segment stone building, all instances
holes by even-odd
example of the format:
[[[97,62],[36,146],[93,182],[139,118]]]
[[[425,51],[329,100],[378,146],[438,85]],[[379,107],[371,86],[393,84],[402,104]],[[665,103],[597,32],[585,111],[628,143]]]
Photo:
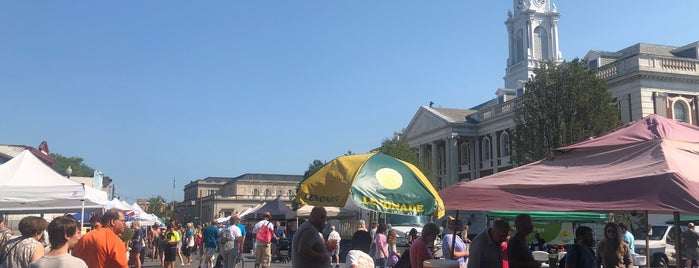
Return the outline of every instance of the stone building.
[[[563,62],[558,45],[558,20],[560,16],[555,5],[548,0],[513,0],[513,11],[508,11],[505,22],[508,38],[508,57],[503,87],[495,91],[496,98],[467,109],[424,106],[420,107],[403,132],[400,138],[418,150],[420,161],[433,168],[437,188],[441,189],[460,181],[476,179],[512,168],[510,138],[514,128],[513,111],[517,109],[526,90],[524,86],[541,60]],[[699,41],[691,44],[679,47],[644,44],[637,44],[616,52],[590,51],[585,58],[593,68],[597,68],[600,76],[609,82],[610,91],[614,97],[623,122],[629,122],[653,113],[696,125],[699,114],[697,110],[699,91],[699,59]],[[473,211],[460,214],[472,225],[471,233],[479,232],[485,225],[484,212]]]
[[[184,188],[184,201],[177,205],[177,219],[182,222],[193,222],[198,223],[216,218],[229,216],[255,206],[263,202],[270,201],[278,197],[289,206],[295,195],[297,185],[302,179],[302,175],[256,174],[247,173],[237,177],[209,177],[189,182]]]

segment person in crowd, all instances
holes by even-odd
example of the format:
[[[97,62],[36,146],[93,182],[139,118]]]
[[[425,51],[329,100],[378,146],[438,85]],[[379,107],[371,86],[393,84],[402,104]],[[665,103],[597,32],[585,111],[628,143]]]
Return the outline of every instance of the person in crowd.
[[[532,242],[531,250],[534,251],[544,251],[545,249],[545,240],[542,238],[541,237],[539,233],[536,233],[533,241]]]
[[[165,248],[164,265],[165,268],[174,268],[174,264],[176,260],[178,253],[178,245],[181,241],[179,233],[175,228],[174,223],[170,222],[166,224],[167,230],[165,236],[165,240],[168,246]]]
[[[469,228],[471,228],[467,225],[466,224],[463,228],[463,231],[461,233],[461,237],[464,242],[470,245],[471,241],[468,237]]]
[[[469,258],[467,264],[467,268],[498,268],[502,267],[503,255],[501,248],[501,242],[506,241],[510,228],[509,224],[504,220],[498,219],[493,222],[493,226],[484,230],[476,236],[473,240],[469,250]]]
[[[416,239],[410,247],[409,252],[410,262],[412,268],[422,268],[424,260],[429,260],[434,258],[429,247],[434,244],[434,242],[440,233],[440,229],[438,225],[432,222],[428,222],[428,223],[424,225],[422,231],[421,236]]]
[[[414,240],[417,239],[418,235],[418,232],[416,228],[413,228],[409,231],[408,236],[408,244],[411,245]]]
[[[371,224],[371,228],[369,232],[372,238],[372,242],[370,250],[370,254],[371,256],[375,256],[376,252],[375,238],[375,234],[378,227],[378,223],[376,221],[372,221]]]
[[[274,221],[274,225],[273,230],[272,230],[274,234],[271,240],[270,247],[271,245],[271,257],[273,263],[274,261],[274,257],[279,255],[278,254],[278,248],[279,238],[281,238],[278,234],[277,229],[281,229],[281,225],[280,221]]]
[[[164,268],[165,253],[168,247],[168,242],[165,235],[166,235],[166,229],[165,224],[161,224],[159,227],[159,236],[157,239],[157,245],[158,259],[160,262],[160,266]]]
[[[382,223],[378,225],[378,226],[374,235],[374,242],[376,250],[374,255],[375,259],[375,265],[381,268],[386,268],[388,263],[388,247],[386,233],[387,227],[386,229],[386,224]]]
[[[596,261],[595,267],[612,268],[624,267],[629,268],[633,267],[632,259],[628,245],[622,242],[622,238],[620,234],[618,225],[614,222],[610,222],[605,225],[604,229],[605,233],[603,239],[598,244],[595,257]]]
[[[338,267],[340,262],[339,256],[340,250],[340,244],[341,238],[339,232],[336,231],[336,227],[335,226],[331,226],[330,228],[330,232],[327,239],[328,249],[332,258],[335,258],[335,264],[336,262]],[[331,258],[331,262],[332,264],[332,260]]]
[[[327,216],[327,212],[325,208],[320,206],[316,206],[311,210],[310,218],[301,225],[293,236],[292,247],[292,267],[297,268],[325,268],[330,267],[331,258],[323,241],[318,234],[319,230],[323,230]]]
[[[184,233],[185,235],[184,229],[181,223],[177,223],[174,219],[170,222],[174,225],[174,230],[178,233],[179,237],[178,236],[179,240],[176,246],[177,250],[176,251],[180,261],[180,266],[185,266],[184,258],[182,252],[183,245],[183,241]]]
[[[202,233],[204,250],[202,255],[203,257],[200,261],[200,268],[203,259],[205,262],[204,268],[213,268],[212,263],[213,265],[213,259],[217,250],[217,241],[219,234],[218,222],[214,218],[209,225],[202,230]]]
[[[51,245],[51,250],[39,259],[33,262],[28,266],[31,268],[59,268],[64,267],[87,268],[87,264],[81,259],[74,257],[68,253],[68,250],[75,246],[78,242],[81,236],[81,231],[79,222],[71,216],[55,217],[48,225],[47,229],[49,241]]]
[[[397,234],[395,230],[391,228],[388,232],[387,239],[388,249],[389,253],[388,266],[392,267],[396,264],[399,259],[401,255],[397,248]]]
[[[91,231],[96,230],[102,227],[101,220],[101,216],[99,215],[94,215],[90,217],[89,222],[91,229]]]
[[[353,235],[351,239],[351,250],[347,253],[346,260],[346,268],[374,268],[374,262],[372,257],[368,254],[372,243],[371,236],[365,227],[364,230],[357,230]]]
[[[594,241],[592,228],[585,226],[579,226],[575,232],[575,243],[566,254],[559,265],[559,267],[566,268],[591,268],[595,267],[595,256],[592,249]]]
[[[541,262],[534,260],[532,253],[526,241],[526,236],[530,234],[533,230],[533,226],[531,216],[527,214],[520,214],[515,217],[515,224],[516,232],[511,238],[508,243],[508,266],[514,268],[537,268],[541,266]]]
[[[44,230],[46,230],[48,223],[46,220],[40,217],[32,216],[22,218],[18,225],[21,235],[21,236],[8,240],[0,246],[0,266],[7,267],[25,267],[23,268],[29,267],[30,263],[39,259],[45,254],[45,249],[44,245],[41,241]]]
[[[448,233],[442,237],[442,250],[443,256],[447,259],[454,259],[459,262],[459,266],[463,268],[466,267],[466,259],[469,255],[469,251],[461,237],[454,233],[459,230],[463,230],[463,224],[461,220],[454,220],[447,224]],[[452,251],[455,251],[452,257]]]
[[[509,268],[508,251],[508,245],[509,241],[511,238],[512,237],[508,234],[505,240],[500,244],[503,261],[502,262],[502,268]]]
[[[225,243],[223,246],[225,252],[224,257],[224,268],[235,268],[237,258],[240,253],[240,249],[244,238],[238,224],[240,221],[240,216],[235,215],[230,217],[230,225],[223,232],[229,232],[233,240]]]
[[[365,231],[368,231],[366,225],[365,221],[361,219],[358,222],[358,229],[356,230],[363,231],[361,230]]]
[[[125,245],[119,237],[126,227],[125,219],[123,213],[117,209],[108,209],[101,218],[101,223],[102,227],[94,231],[89,232],[78,241],[72,252],[73,256],[77,257],[83,260],[90,268],[119,267],[127,268],[128,264]]]
[[[192,264],[192,252],[194,248],[195,244],[194,229],[193,223],[189,221],[186,225],[186,229],[184,234],[183,243],[182,253],[187,260],[186,266],[187,265],[188,266]]]
[[[150,235],[150,243],[149,245],[151,249],[151,260],[155,260],[156,259],[158,255],[158,251],[157,250],[158,246],[156,241],[160,234],[159,224],[160,223],[156,222],[150,227],[149,231]]]
[[[0,246],[5,242],[11,238],[11,230],[8,228],[6,226],[4,217],[0,213]]]
[[[688,229],[681,234],[681,241],[683,245],[684,243],[685,248],[684,252],[687,259],[684,265],[688,268],[691,267],[693,261],[699,260],[699,234],[695,231],[694,227],[694,223],[691,222],[687,224]]]
[[[263,213],[263,219],[254,225],[252,233],[256,234],[255,242],[255,268],[262,266],[263,267],[269,267],[271,263],[271,256],[272,252],[271,247],[271,241],[277,237],[274,234],[274,225],[270,221],[272,217],[270,213],[267,211]],[[265,241],[258,238],[268,236],[271,238],[269,241]],[[268,232],[268,234],[260,235],[261,232]]]
[[[140,225],[138,221],[133,221],[131,225],[131,229],[133,230],[133,235],[130,242],[131,244],[131,249],[129,257],[132,264],[137,268],[141,268],[142,264],[140,259],[144,244],[143,238],[144,240],[144,232],[140,229]]]
[[[622,241],[626,243],[629,246],[630,252],[632,256],[637,255],[635,252],[635,247],[634,243],[635,239],[634,235],[629,231],[627,226],[623,223],[619,223],[620,233],[621,231],[622,237]]]

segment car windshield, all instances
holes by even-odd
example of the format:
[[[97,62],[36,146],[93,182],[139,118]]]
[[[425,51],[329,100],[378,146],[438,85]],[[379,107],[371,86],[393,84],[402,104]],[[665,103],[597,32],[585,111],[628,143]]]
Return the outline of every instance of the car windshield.
[[[410,226],[421,227],[428,222],[428,217],[424,216],[410,216],[402,215],[388,214],[387,217],[388,223],[392,225],[393,226]]]
[[[669,226],[652,226],[652,230],[650,235],[649,240],[661,240],[663,237],[666,231]],[[635,236],[636,241],[637,240],[645,240],[647,235],[643,232],[638,232]]]

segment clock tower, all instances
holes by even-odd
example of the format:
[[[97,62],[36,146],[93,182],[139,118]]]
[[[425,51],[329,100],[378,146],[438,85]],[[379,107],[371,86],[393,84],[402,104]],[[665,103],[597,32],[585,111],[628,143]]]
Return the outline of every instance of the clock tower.
[[[560,15],[557,11],[555,5],[548,0],[513,0],[513,8],[514,12],[508,10],[508,17],[505,22],[508,34],[508,56],[506,72],[504,79],[506,88],[515,89],[521,89],[529,78],[533,75],[533,71],[537,66],[540,61],[547,61],[562,62],[562,56],[558,44],[558,22]]]

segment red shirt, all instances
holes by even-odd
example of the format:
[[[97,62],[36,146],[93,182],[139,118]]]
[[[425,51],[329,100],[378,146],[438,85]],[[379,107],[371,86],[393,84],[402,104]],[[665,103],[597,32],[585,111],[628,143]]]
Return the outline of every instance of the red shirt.
[[[501,243],[502,257],[503,268],[508,268],[508,243],[509,242],[505,241]]]
[[[410,257],[411,267],[416,268],[422,268],[424,260],[429,260],[434,258],[432,254],[429,250],[426,243],[422,237],[420,237],[414,241],[410,249]]]

